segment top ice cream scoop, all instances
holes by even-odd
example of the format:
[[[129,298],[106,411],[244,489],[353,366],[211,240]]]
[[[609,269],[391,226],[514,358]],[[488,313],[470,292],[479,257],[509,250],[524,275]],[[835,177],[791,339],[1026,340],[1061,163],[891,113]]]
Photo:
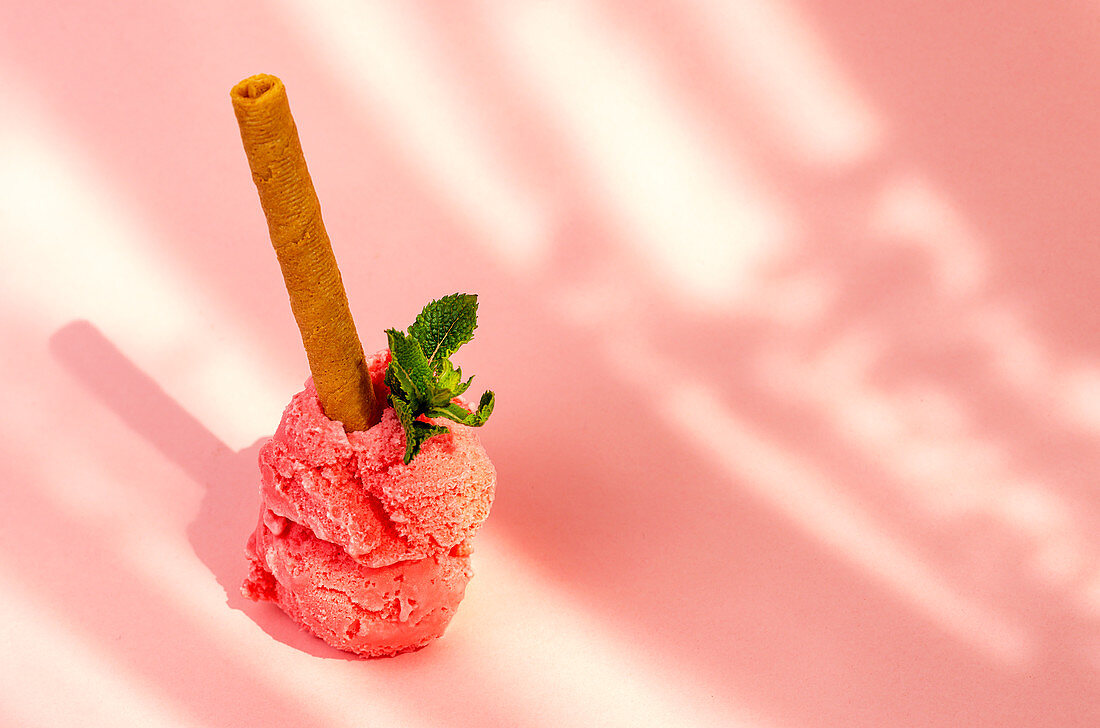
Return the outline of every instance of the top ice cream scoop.
[[[419,559],[449,549],[472,537],[489,513],[495,490],[495,471],[473,428],[448,421],[449,432],[427,439],[416,458],[404,464],[404,431],[392,408],[385,408],[380,422],[366,431],[348,433],[323,414],[311,382],[290,401],[275,436],[263,446],[259,456],[262,500],[272,512],[309,528],[320,538],[340,546],[355,560],[367,566],[382,566],[401,560]],[[368,358],[379,401],[386,401],[390,393],[381,377],[390,356],[383,350]]]

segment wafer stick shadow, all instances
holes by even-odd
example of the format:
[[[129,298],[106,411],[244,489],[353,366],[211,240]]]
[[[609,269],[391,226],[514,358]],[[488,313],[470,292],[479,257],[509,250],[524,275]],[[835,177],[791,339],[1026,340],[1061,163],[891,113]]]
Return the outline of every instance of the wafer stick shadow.
[[[332,648],[298,628],[271,604],[254,604],[241,595],[239,588],[247,569],[242,549],[257,519],[257,457],[264,438],[241,451],[232,450],[170,396],[87,321],[74,321],[56,332],[49,342],[52,355],[121,419],[206,489],[199,513],[188,529],[188,538],[198,556],[225,592],[228,606],[244,613],[274,639],[314,656],[349,660],[355,658]]]

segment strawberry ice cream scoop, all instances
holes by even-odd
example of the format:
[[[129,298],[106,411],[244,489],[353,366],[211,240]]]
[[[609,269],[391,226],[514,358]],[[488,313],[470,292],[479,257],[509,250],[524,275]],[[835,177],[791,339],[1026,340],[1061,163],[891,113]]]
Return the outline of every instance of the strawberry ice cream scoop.
[[[454,422],[440,421],[450,431],[427,439],[412,462],[404,464],[405,434],[392,409],[385,409],[380,422],[366,431],[346,433],[341,423],[326,418],[310,381],[303,391],[293,397],[273,438],[260,449],[262,517],[246,548],[252,570],[241,590],[248,598],[275,602],[294,620],[335,647],[368,656],[391,655],[418,648],[441,634],[453,615],[472,573],[469,566],[470,541],[487,516],[495,493],[495,471],[473,429]],[[382,379],[389,357],[385,350],[368,359],[378,400],[386,401],[389,393]]]
[[[390,656],[417,649],[442,635],[455,612],[471,576],[468,548],[464,544],[431,557],[372,569],[357,562],[340,547],[316,537],[310,530],[265,510],[246,548],[252,567],[243,591],[250,598],[275,602],[295,621],[334,647],[369,657]]]
[[[275,513],[311,529],[318,537],[339,545],[355,559],[366,566],[383,566],[399,560],[420,559],[450,548],[473,536],[487,516],[495,493],[495,471],[473,428],[441,419],[451,432],[428,439],[413,462],[403,464],[404,432],[392,409],[384,409],[381,421],[367,431],[346,433],[340,423],[326,418],[311,382],[306,382],[306,388],[292,399],[274,436],[260,452],[261,492],[264,503]],[[378,399],[385,402],[389,392],[382,380],[389,357],[385,350],[369,358]]]

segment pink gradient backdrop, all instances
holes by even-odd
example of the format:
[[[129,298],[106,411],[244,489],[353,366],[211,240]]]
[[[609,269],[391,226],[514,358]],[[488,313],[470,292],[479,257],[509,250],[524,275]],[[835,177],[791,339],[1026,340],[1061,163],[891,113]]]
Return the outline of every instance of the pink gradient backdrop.
[[[250,0],[3,4],[0,12],[0,369],[7,384],[0,439],[4,499],[0,527],[0,726],[546,726],[931,727],[1068,728],[1100,725],[1100,304],[1097,292],[1100,166],[1100,6],[1095,3],[810,2],[803,0],[504,1]],[[255,452],[308,372],[228,104],[230,85],[260,70],[284,78],[365,347],[383,346],[382,328],[407,323],[427,299],[460,289],[481,294],[481,330],[459,361],[500,403],[482,437],[499,470],[498,500],[475,551],[476,578],[446,637],[426,650],[394,660],[352,661],[297,630],[274,608],[242,600],[243,544],[256,514]]]

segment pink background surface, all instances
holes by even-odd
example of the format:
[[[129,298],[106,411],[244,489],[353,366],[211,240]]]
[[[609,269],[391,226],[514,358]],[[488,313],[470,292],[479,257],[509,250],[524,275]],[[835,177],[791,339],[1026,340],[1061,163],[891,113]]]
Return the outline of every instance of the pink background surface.
[[[1071,727],[1100,725],[1100,473],[1099,130],[1100,7],[1095,3],[811,2],[795,0],[400,2],[396,0],[120,3],[5,3],[0,12],[0,370],[6,383],[0,434],[0,724],[16,726],[476,726],[701,725],[758,728],[921,726]],[[481,294],[481,329],[457,360],[499,399],[483,439],[499,470],[498,500],[473,556],[477,575],[446,637],[426,650],[389,661],[351,661],[297,630],[274,608],[242,600],[243,546],[257,509],[255,451],[308,373],[227,100],[231,84],[260,70],[284,78],[366,348],[382,347],[384,327],[407,324],[427,299],[460,289]]]

